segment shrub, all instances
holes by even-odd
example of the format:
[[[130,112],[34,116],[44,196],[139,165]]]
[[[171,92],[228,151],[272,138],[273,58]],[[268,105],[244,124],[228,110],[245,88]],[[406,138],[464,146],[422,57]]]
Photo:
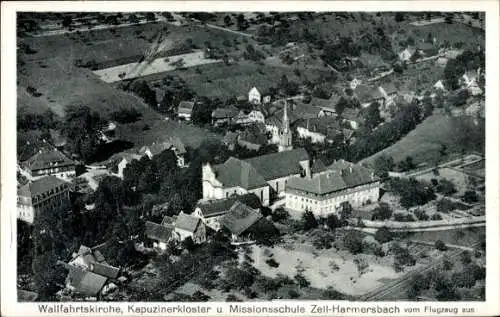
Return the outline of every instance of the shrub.
[[[437,211],[442,213],[446,213],[446,214],[455,209],[455,204],[451,201],[448,199],[443,198],[443,199],[438,200],[436,205]]]
[[[294,276],[294,278],[297,282],[300,288],[304,288],[309,286],[310,284],[310,283],[302,274],[298,274]]]
[[[199,291],[194,292],[192,296],[192,301],[199,302],[205,302],[209,300],[210,298],[211,297],[207,295],[200,291]]]
[[[330,232],[323,232],[319,233],[315,240],[313,242],[314,247],[318,249],[330,249],[335,241],[335,235]]]
[[[406,222],[414,222],[415,220],[411,214],[397,213],[394,214],[394,219],[395,221]]]
[[[401,247],[400,245],[395,243],[391,246],[391,250],[394,255],[394,263],[396,267],[408,266],[412,266],[415,265],[416,261],[412,255],[410,254],[408,249],[406,248]]]
[[[470,264],[472,261],[472,257],[470,252],[466,250],[462,252],[460,256],[461,263],[465,265]]]
[[[292,289],[288,291],[288,295],[289,295],[291,299],[295,299],[299,297],[301,295],[295,290]]]
[[[441,215],[442,214],[436,213],[435,213],[431,216],[431,220],[441,220],[443,219]]]
[[[288,219],[290,216],[288,212],[285,209],[281,208],[277,208],[271,215],[273,221],[278,222]]]
[[[325,290],[323,292],[321,296],[321,299],[326,300],[340,300],[344,299],[344,298],[343,294],[335,290],[330,286]]]
[[[344,235],[343,240],[344,247],[348,249],[352,254],[356,254],[362,252],[363,247],[362,244],[362,240],[359,232],[352,230],[350,230]]]
[[[451,275],[451,281],[453,285],[463,288],[463,287],[470,288],[474,286],[476,282],[476,281],[473,275],[466,271],[461,271],[463,272],[456,272]]]
[[[436,240],[435,244],[435,248],[438,250],[442,251],[446,251],[447,250],[447,246],[446,245],[443,241],[439,240]]]
[[[474,203],[478,201],[478,196],[476,192],[472,190],[469,190],[465,192],[462,198],[464,202],[469,203]]]
[[[238,298],[238,297],[233,294],[229,294],[226,298],[225,302],[242,302],[242,300]]]
[[[266,263],[270,266],[274,268],[278,267],[279,265],[280,264],[273,259],[269,259],[265,261],[267,262]]]
[[[383,243],[385,243],[391,241],[393,238],[393,236],[391,232],[388,228],[385,227],[379,228],[375,234],[375,238],[378,242]]]
[[[385,220],[390,219],[393,213],[392,209],[386,204],[380,204],[380,206],[375,209],[373,214],[372,216],[372,220]]]
[[[316,228],[318,225],[318,223],[314,215],[311,211],[307,211],[303,213],[301,221],[303,230],[308,230]]]
[[[126,123],[131,123],[136,121],[142,116],[136,109],[132,108],[128,109],[124,108],[119,109],[121,110],[115,111],[111,114],[111,118],[115,121],[125,124]]]
[[[365,258],[360,257],[356,257],[358,258],[355,258],[353,262],[354,262],[357,268],[358,272],[360,276],[366,273],[369,267],[369,265]]]
[[[418,220],[423,221],[428,221],[429,219],[429,217],[425,211],[425,210],[420,209],[416,209],[414,212],[414,214],[417,218]]]
[[[456,193],[455,185],[450,181],[446,179],[442,179],[438,184],[436,187],[436,190],[440,193],[444,195],[451,195],[455,193]]]
[[[444,259],[443,262],[443,270],[448,271],[452,269],[453,267],[453,263],[448,259]]]

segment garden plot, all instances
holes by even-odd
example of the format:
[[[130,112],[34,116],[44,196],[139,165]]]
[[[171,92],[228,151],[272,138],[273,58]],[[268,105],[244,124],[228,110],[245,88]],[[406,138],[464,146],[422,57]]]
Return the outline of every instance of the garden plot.
[[[369,264],[366,272],[360,276],[357,266],[354,261],[354,256],[350,255],[344,255],[332,249],[326,250],[316,251],[306,245],[294,246],[275,246],[271,248],[264,247],[253,245],[249,256],[253,259],[253,264],[263,275],[274,278],[280,273],[293,278],[296,274],[300,273],[311,283],[311,287],[325,289],[331,286],[338,291],[350,295],[360,295],[382,285],[388,280],[396,279],[405,273],[396,273],[391,265],[383,265],[369,255],[359,255],[359,257],[365,258]],[[280,265],[277,267],[272,267],[265,262],[272,258]],[[412,267],[415,268],[419,265]]]
[[[144,76],[175,70],[179,68],[186,68],[201,65],[222,62],[221,60],[211,59],[205,58],[203,51],[196,51],[196,52],[173,56],[166,58],[162,57],[155,60],[149,64],[143,63],[143,65],[139,65],[136,63],[131,63],[108,68],[94,71],[94,73],[102,80],[108,83]]]

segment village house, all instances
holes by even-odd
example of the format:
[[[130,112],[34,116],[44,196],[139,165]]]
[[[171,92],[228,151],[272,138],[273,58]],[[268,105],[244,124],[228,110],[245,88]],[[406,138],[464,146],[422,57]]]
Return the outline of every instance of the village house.
[[[192,215],[201,219],[207,227],[215,231],[219,231],[221,228],[220,221],[223,216],[228,213],[233,205],[237,202],[241,202],[253,208],[260,208],[260,200],[256,195],[252,194],[246,194],[239,196],[234,196],[227,198],[223,199],[211,200],[202,199],[198,202]]]
[[[409,62],[411,58],[415,52],[415,49],[408,46],[404,50],[399,53],[398,54],[399,60],[403,62]]]
[[[220,107],[216,109],[212,112],[212,125],[217,126],[219,126],[223,124],[228,124],[232,123],[233,119],[238,115],[239,111],[239,109],[233,106],[229,106],[227,107]]]
[[[342,203],[347,202],[354,207],[358,207],[378,201],[380,188],[380,179],[374,176],[372,171],[362,166],[341,160],[335,162],[324,171],[315,174],[310,173],[303,177],[296,177],[290,178],[286,185],[285,196],[285,208],[291,212],[295,218],[302,216],[300,215],[307,210],[311,211],[317,217],[325,217],[339,212]]]
[[[363,108],[367,107],[374,102],[376,102],[382,105],[385,99],[385,98],[383,94],[379,88],[375,88],[363,84],[359,85],[358,85],[354,91],[354,95],[358,100]]]
[[[34,155],[20,164],[23,169],[31,178],[35,179],[49,175],[53,175],[62,178],[69,178],[74,177],[76,173],[75,170],[76,163],[64,155],[63,153],[56,149],[50,149],[44,148]]]
[[[334,118],[330,116],[325,117],[303,120],[299,120],[296,126],[297,133],[300,138],[310,138],[312,143],[331,143],[335,140],[342,136],[343,130],[339,122]]]
[[[190,121],[195,103],[191,101],[182,101],[179,103],[178,110],[178,117],[187,121]]]
[[[55,176],[47,176],[32,181],[19,188],[17,192],[17,216],[19,219],[32,224],[37,215],[50,209],[62,212],[66,211],[66,208],[70,208],[70,197],[69,193],[70,185],[69,183],[60,179]]]
[[[350,108],[346,108],[342,113],[341,118],[342,116],[343,122],[348,122],[352,129],[356,130],[360,128],[363,124],[364,125],[365,121],[361,114],[359,109]]]
[[[467,89],[470,94],[474,96],[479,95],[483,93],[483,91],[479,86],[478,81],[480,77],[481,76],[482,76],[481,70],[479,67],[476,71],[472,70],[465,72],[459,80],[459,83],[462,88]]]
[[[206,241],[206,229],[204,224],[200,218],[192,216],[193,215],[186,214],[181,211],[172,224],[173,228],[173,232],[174,236],[177,241],[183,241],[188,238],[191,238],[194,243],[198,244],[202,243]]]
[[[265,121],[265,117],[263,113],[261,111],[257,110],[253,110],[248,113],[241,111],[234,117],[234,121],[236,124],[243,125],[247,125],[255,123],[264,123]]]
[[[237,132],[235,132],[227,131],[223,138],[223,142],[225,146],[227,146],[230,151],[232,151],[235,149],[236,145],[238,142],[239,133]]]
[[[164,252],[167,248],[168,242],[174,238],[173,235],[174,227],[170,224],[158,224],[150,221],[146,221],[145,226],[145,234],[147,238],[153,241],[153,247],[158,248]]]
[[[252,242],[258,240],[263,241],[279,234],[279,232],[273,224],[265,218],[263,216],[258,209],[254,209],[240,202],[235,202],[227,213],[221,218],[220,223],[222,230],[229,233],[231,236],[231,240],[234,244]]]
[[[307,153],[304,149],[295,149],[290,151],[274,153],[243,160],[238,159],[234,157],[230,157],[225,163],[216,165],[206,164],[202,167],[203,199],[220,199],[227,198],[233,195],[240,195],[249,193],[253,193],[258,196],[263,206],[268,206],[270,201],[271,194],[280,195],[284,190],[286,182],[290,177],[301,174],[304,170],[304,166],[309,165],[309,157]]]
[[[261,102],[261,94],[256,87],[254,87],[249,91],[248,96],[248,102],[252,103],[253,104],[260,104]]]
[[[93,297],[104,295],[118,287],[111,281],[118,279],[120,272],[120,268],[109,265],[100,251],[95,248],[91,248],[81,245],[77,253],[73,253],[72,258],[68,263],[61,261],[57,261],[57,264],[61,265],[69,271],[66,280],[66,288],[76,294]]]
[[[448,90],[446,89],[442,80],[438,80],[433,86],[433,88],[435,91],[439,91],[444,92]]]
[[[177,165],[180,167],[186,167],[186,163],[185,156],[187,152],[183,142],[177,137],[170,137],[167,141],[161,142],[155,142],[148,146],[144,146],[137,152],[141,156],[148,156],[150,159],[166,150],[172,150],[176,156],[177,160]]]

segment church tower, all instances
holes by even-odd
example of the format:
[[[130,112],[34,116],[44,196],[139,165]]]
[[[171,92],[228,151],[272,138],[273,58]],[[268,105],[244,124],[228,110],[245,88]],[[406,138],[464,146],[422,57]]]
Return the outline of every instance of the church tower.
[[[279,132],[279,141],[278,148],[279,152],[291,150],[293,148],[292,143],[292,132],[290,128],[290,124],[289,119],[287,113],[287,100],[285,99],[284,111],[282,123],[282,126]]]

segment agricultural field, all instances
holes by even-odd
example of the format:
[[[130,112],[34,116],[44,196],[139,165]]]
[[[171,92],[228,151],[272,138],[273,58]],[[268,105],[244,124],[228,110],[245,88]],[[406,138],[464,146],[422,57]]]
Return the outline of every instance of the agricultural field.
[[[370,165],[379,155],[386,155],[391,157],[397,162],[403,160],[408,156],[412,156],[414,164],[426,163],[431,166],[438,162],[446,161],[448,155],[474,151],[484,153],[484,122],[479,122],[477,126],[472,118],[468,117],[453,117],[437,114],[427,118],[406,136],[391,146],[362,161]],[[441,154],[442,145],[446,146],[447,155],[443,156]]]

